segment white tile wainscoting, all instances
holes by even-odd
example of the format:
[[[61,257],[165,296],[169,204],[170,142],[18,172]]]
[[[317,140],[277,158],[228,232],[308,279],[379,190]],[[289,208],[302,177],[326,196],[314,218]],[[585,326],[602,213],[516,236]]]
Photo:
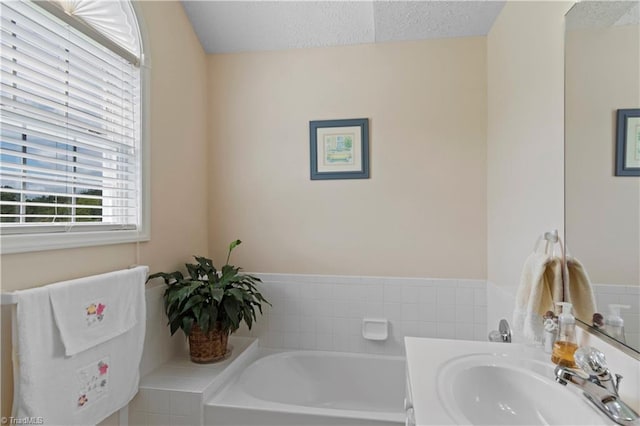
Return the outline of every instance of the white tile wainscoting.
[[[445,338],[487,340],[487,329],[495,328],[500,317],[511,320],[515,287],[504,288],[479,280],[366,277],[280,274],[256,274],[264,280],[259,290],[274,304],[249,332],[245,327],[230,339],[234,350],[230,359],[217,364],[204,365],[192,364],[189,360],[182,332],[170,339],[162,306],[163,285],[147,288],[147,333],[143,358],[140,391],[129,406],[129,424],[143,426],[176,425],[195,426],[204,424],[204,404],[227,377],[226,367],[233,362],[244,368],[251,361],[251,350],[258,351],[253,341],[238,336],[247,335],[259,337],[259,346],[276,349],[307,349],[392,354],[402,354],[404,335]],[[637,361],[610,347],[595,336],[587,335],[584,344],[592,344],[605,351],[612,370],[632,379],[637,374]],[[594,286],[599,305],[605,308],[607,303],[625,303],[637,307],[640,292],[634,287],[608,286]],[[390,336],[386,342],[367,341],[362,337],[361,326],[363,317],[384,317],[390,321]],[[628,383],[625,392],[636,392],[636,385]],[[631,319],[627,319],[627,328],[634,329]],[[239,357],[245,351],[247,356]]]
[[[404,354],[403,336],[431,337],[455,339],[487,340],[487,305],[486,280],[409,278],[284,274],[262,274],[257,274],[263,281],[260,290],[273,306],[264,308],[264,313],[250,331],[243,327],[237,334],[259,338],[260,346],[279,349],[323,350],[380,354]],[[385,341],[369,341],[361,336],[362,319],[368,317],[389,319],[389,338]]]

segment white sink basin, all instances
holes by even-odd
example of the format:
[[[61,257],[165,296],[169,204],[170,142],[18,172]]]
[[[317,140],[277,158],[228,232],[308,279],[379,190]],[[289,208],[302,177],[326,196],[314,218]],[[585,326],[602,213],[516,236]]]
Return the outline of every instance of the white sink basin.
[[[553,381],[553,367],[547,363],[531,360],[516,359],[506,355],[486,354],[474,354],[455,358],[445,363],[439,371],[437,380],[439,397],[447,412],[457,424],[492,425],[602,425],[604,420],[589,404],[584,397]]]

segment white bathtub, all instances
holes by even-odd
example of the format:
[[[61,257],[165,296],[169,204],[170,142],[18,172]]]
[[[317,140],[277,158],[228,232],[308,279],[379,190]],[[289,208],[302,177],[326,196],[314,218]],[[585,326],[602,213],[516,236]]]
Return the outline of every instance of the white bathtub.
[[[205,405],[205,424],[217,426],[240,425],[281,426],[332,425],[349,425],[394,426],[404,424],[403,400],[405,389],[405,361],[403,357],[397,357],[313,351],[294,351],[267,355],[255,361],[238,374]]]

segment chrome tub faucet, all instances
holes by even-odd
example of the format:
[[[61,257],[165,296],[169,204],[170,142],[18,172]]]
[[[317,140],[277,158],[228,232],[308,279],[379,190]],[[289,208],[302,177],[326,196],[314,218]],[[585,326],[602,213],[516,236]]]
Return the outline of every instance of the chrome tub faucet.
[[[489,341],[494,342],[511,343],[512,339],[511,329],[506,319],[501,319],[499,322],[499,330],[494,330],[490,332],[488,337]]]

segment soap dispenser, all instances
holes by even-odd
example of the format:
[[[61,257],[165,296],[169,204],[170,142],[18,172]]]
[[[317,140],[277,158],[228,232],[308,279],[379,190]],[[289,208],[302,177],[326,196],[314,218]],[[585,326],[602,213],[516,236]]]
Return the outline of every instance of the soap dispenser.
[[[558,316],[558,332],[556,340],[553,346],[551,361],[556,364],[571,368],[575,368],[574,354],[578,347],[575,335],[575,317],[571,314],[572,304],[567,302],[557,302],[556,305],[560,306],[562,311]]]
[[[624,331],[624,321],[620,314],[620,308],[629,309],[630,305],[610,304],[609,306],[610,312],[609,316],[605,320],[605,332],[610,336],[623,343],[626,343]]]

